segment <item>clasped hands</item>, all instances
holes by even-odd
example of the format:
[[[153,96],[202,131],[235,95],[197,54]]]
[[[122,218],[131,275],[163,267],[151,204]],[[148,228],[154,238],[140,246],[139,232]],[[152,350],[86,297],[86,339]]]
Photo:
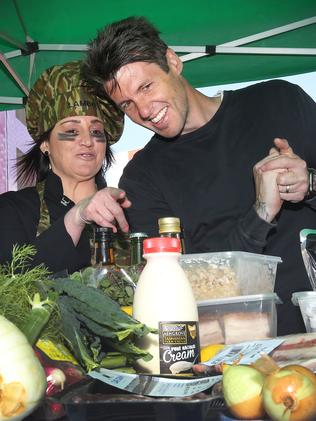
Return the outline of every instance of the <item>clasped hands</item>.
[[[294,153],[286,139],[278,138],[274,138],[274,146],[270,150],[268,155],[256,164],[253,169],[256,191],[256,202],[255,207],[257,212],[260,217],[268,222],[273,220],[280,210],[284,201],[289,201],[295,203],[303,200],[308,190],[308,174],[306,162]]]

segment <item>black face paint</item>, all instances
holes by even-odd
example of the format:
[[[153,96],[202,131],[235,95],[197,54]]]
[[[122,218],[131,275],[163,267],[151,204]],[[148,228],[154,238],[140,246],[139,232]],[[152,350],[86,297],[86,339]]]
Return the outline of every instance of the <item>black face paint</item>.
[[[58,133],[57,136],[58,140],[69,141],[74,141],[77,135],[76,133]]]
[[[93,136],[96,140],[98,142],[105,143],[106,141],[106,137],[105,133],[96,133],[98,134],[93,134]]]
[[[62,133],[58,133],[57,136],[58,140],[67,141],[74,141],[78,135],[77,133],[70,133],[64,132],[66,133],[60,132]],[[105,133],[90,133],[90,136],[96,139],[96,141],[102,143],[106,143],[106,137]]]

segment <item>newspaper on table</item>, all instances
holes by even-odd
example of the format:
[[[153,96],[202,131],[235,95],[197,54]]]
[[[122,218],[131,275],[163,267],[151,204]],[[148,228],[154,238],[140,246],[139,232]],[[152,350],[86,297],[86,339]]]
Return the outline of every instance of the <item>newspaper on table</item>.
[[[260,357],[261,353],[269,354],[272,351],[284,341],[284,339],[268,339],[252,341],[244,342],[225,347],[224,349],[219,352],[212,358],[206,362],[202,363],[209,366],[217,365],[222,363],[231,364],[238,362],[238,364],[250,364],[256,361]]]
[[[100,368],[89,373],[90,376],[112,386],[132,393],[155,397],[181,397],[190,396],[205,391],[221,380],[222,376],[220,375],[209,377],[192,377],[192,379],[184,378],[169,377],[141,374],[132,374],[120,372],[103,368]]]

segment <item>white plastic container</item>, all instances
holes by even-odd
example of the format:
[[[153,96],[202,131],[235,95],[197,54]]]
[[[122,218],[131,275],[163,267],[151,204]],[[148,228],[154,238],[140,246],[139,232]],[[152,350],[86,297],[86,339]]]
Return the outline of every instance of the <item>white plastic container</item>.
[[[197,307],[190,284],[178,261],[180,256],[180,240],[175,238],[159,238],[144,239],[144,255],[147,263],[139,278],[134,296],[133,311],[133,317],[151,327],[158,328],[159,334],[150,334],[136,342],[142,348],[153,354],[153,359],[147,362],[138,359],[139,371],[156,374],[176,374],[190,370],[193,364],[198,362],[199,352],[198,314]]]
[[[306,329],[307,332],[316,332],[316,291],[305,291],[301,292],[297,292],[292,294],[292,301],[294,305],[299,305]]]

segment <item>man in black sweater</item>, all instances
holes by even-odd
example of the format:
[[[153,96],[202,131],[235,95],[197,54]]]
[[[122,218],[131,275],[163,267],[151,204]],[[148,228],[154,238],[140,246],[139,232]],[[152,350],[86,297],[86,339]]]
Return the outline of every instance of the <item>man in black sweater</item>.
[[[143,18],[129,18],[106,27],[90,45],[84,68],[85,75],[100,89],[104,89],[119,107],[135,122],[155,132],[153,137],[125,168],[120,184],[132,202],[132,206],[126,210],[131,230],[143,231],[152,236],[157,234],[157,219],[164,216],[180,216],[185,235],[187,253],[236,250],[280,256],[283,262],[278,269],[275,289],[284,304],[279,306],[278,335],[304,331],[304,325],[299,312],[291,303],[292,292],[311,289],[300,253],[299,233],[302,228],[316,228],[316,214],[313,208],[313,171],[307,168],[316,168],[316,106],[312,99],[296,85],[277,80],[258,84],[236,91],[225,91],[214,97],[207,97],[192,87],[181,75],[183,65],[180,59],[159,37],[159,32]]]

